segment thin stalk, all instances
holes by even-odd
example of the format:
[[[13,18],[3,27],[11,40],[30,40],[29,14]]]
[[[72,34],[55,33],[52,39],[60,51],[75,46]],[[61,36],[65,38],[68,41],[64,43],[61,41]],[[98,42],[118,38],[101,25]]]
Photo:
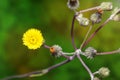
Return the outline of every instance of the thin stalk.
[[[77,54],[77,57],[80,61],[89,74],[91,78],[91,80],[95,79],[94,78],[94,76],[92,72],[89,68],[84,62],[79,54]]]
[[[99,8],[99,6],[94,7],[83,10],[80,10],[78,13],[78,15],[82,13],[88,12],[89,11],[98,10]]]
[[[86,34],[84,39],[80,47],[81,50],[82,48],[82,47],[86,40],[91,30],[92,30],[93,24],[89,27],[89,29]]]
[[[92,34],[91,35],[83,44],[81,47],[82,48],[86,46],[96,34],[103,26],[104,28],[104,25],[108,23],[110,21],[109,17],[103,24],[96,29],[96,31]]]
[[[65,53],[65,52],[62,54],[66,55],[71,56],[75,54],[74,52],[70,53]]]
[[[71,57],[65,54],[63,53],[65,52],[60,52],[61,56],[63,56],[65,58],[69,59]]]
[[[72,20],[71,33],[72,46],[73,46],[75,50],[77,49],[75,44],[74,37],[74,26],[76,15],[74,15]]]
[[[49,46],[45,44],[43,44],[44,49],[45,48],[50,49],[50,46]]]
[[[92,74],[94,75],[99,74],[99,71],[97,71]]]
[[[120,53],[120,49],[112,51],[108,52],[104,52],[98,53],[95,55],[106,55],[113,54]]]
[[[94,78],[94,75],[93,74],[89,68],[84,62],[79,54],[77,54],[77,57],[82,64],[89,74],[91,78],[91,80],[95,79]]]

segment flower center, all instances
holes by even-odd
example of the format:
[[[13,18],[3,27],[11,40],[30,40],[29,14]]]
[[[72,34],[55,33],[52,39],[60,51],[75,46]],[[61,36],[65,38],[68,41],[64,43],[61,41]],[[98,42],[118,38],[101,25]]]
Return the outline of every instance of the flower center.
[[[30,40],[30,44],[36,44],[37,40],[36,37],[31,36]]]

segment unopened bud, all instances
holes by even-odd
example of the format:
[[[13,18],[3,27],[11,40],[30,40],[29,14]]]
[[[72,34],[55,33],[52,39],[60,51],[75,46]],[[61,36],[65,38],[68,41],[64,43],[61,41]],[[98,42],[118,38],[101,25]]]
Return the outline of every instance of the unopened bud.
[[[82,16],[84,15],[80,14],[76,17],[76,18],[81,26],[85,26],[89,25],[89,19],[88,19]]]
[[[90,20],[94,23],[100,23],[102,19],[102,14],[101,14],[97,12],[93,14],[92,14],[90,18]]]
[[[53,56],[57,57],[61,56],[60,51],[61,53],[62,49],[59,45],[52,45],[54,46],[50,47],[50,51]]]
[[[68,8],[72,9],[73,10],[77,9],[79,6],[79,0],[68,0],[67,4]]]
[[[92,47],[88,47],[85,51],[84,55],[91,59],[96,55],[97,51],[97,50]]]
[[[112,10],[113,7],[112,2],[102,2],[100,6],[101,9],[104,10]]]
[[[103,68],[100,68],[98,72],[100,73],[98,74],[102,77],[106,77],[109,76],[110,72],[111,71],[107,68],[105,67],[101,67]]]

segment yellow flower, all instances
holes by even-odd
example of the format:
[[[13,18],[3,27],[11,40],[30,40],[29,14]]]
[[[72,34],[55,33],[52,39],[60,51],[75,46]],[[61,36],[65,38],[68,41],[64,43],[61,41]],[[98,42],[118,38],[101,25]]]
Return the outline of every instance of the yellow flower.
[[[41,47],[44,42],[44,39],[40,30],[32,28],[32,29],[27,30],[23,35],[22,41],[23,39],[23,44],[29,48],[27,49],[36,49]]]

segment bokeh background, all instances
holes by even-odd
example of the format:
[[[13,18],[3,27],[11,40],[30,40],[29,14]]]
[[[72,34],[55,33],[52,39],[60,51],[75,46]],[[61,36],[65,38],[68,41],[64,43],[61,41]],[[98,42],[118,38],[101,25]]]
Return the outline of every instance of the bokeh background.
[[[31,28],[36,28],[41,30],[43,34],[47,44],[51,46],[55,44],[57,44],[61,46],[65,52],[70,52],[74,51],[73,47],[72,47],[70,35],[70,30],[72,18],[74,13],[70,10],[68,9],[66,4],[68,0],[0,0],[0,78],[2,78],[13,75],[26,73],[29,72],[46,68],[50,66],[65,60],[64,58],[59,58],[57,59],[51,56],[49,50],[42,48],[35,50],[30,50],[22,44],[22,36],[25,31]],[[91,46],[95,48],[100,52],[116,50],[120,47],[120,22],[110,21],[94,38],[85,48]],[[12,79],[15,80],[88,80],[89,76],[85,69],[82,66],[78,59],[76,59],[71,62],[65,65],[53,70],[47,74],[41,77],[32,78]],[[87,59],[86,57],[82,57],[86,63],[90,68],[93,72],[104,66],[109,68],[111,71],[110,76],[102,80],[120,80],[120,54],[113,54],[115,55],[110,55],[98,56],[91,60]],[[120,1],[118,0],[80,0],[80,7],[78,10],[84,9],[95,6],[99,5],[101,2],[105,1],[109,1],[113,2],[114,6],[114,7],[119,6],[120,8]],[[76,20],[75,25],[75,40],[78,47],[79,47],[83,40],[84,36],[88,29],[88,27],[81,27]],[[111,13],[112,12],[105,12],[103,16],[103,22],[108,18]],[[85,13],[84,16],[89,17],[92,12],[88,12],[90,13]],[[92,31],[93,32],[101,23],[96,25]]]

